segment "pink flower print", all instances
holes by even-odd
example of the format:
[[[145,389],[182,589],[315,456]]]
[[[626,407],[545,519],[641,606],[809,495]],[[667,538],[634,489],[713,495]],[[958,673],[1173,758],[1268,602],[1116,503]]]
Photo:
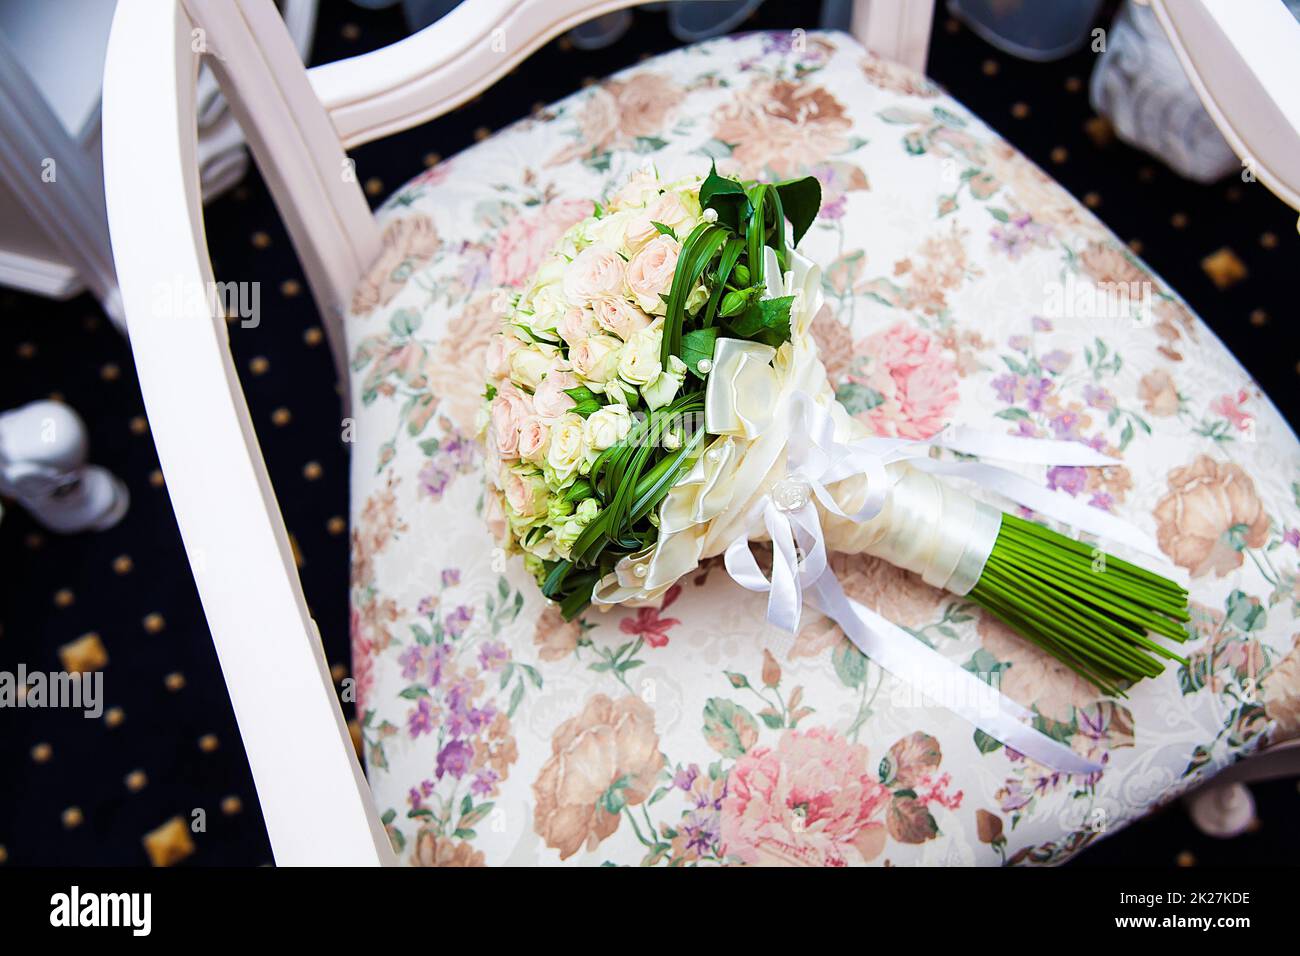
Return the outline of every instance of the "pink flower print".
[[[669,643],[668,630],[681,623],[679,619],[661,616],[662,611],[667,609],[681,594],[681,585],[675,585],[667,592],[660,608],[639,608],[635,616],[624,618],[620,623],[620,629],[623,633],[642,638],[651,648],[662,648]]]
[[[866,359],[866,371],[851,377],[881,395],[881,402],[856,416],[868,421],[878,435],[918,439],[930,438],[946,425],[958,402],[956,364],[944,355],[939,341],[923,331],[901,322],[882,332],[868,336],[855,350]]]
[[[535,273],[543,258],[555,245],[568,228],[591,214],[593,207],[591,201],[570,199],[542,203],[530,214],[512,216],[498,235],[489,259],[493,284],[520,287]]]
[[[1249,432],[1253,426],[1254,418],[1243,406],[1248,401],[1248,395],[1245,390],[1241,390],[1235,395],[1224,394],[1211,403],[1210,411],[1227,419],[1238,431]]]

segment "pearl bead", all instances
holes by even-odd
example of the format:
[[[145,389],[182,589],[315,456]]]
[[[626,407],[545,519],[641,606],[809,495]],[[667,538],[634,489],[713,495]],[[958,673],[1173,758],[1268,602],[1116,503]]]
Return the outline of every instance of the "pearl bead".
[[[712,361],[706,358],[698,361],[697,366],[698,371],[702,374],[709,374],[713,367]]]
[[[706,452],[705,459],[711,464],[716,464],[722,459],[722,452],[718,449],[714,448]]]
[[[643,563],[639,563],[634,566],[633,571],[634,575],[638,578],[645,578],[648,574],[648,566]]]

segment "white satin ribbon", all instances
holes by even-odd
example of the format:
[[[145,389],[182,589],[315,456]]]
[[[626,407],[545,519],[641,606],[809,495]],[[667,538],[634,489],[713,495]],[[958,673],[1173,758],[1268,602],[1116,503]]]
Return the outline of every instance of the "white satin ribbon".
[[[737,536],[725,549],[725,564],[732,579],[750,591],[769,593],[767,620],[790,632],[798,630],[805,592],[812,606],[838,623],[849,639],[878,665],[921,690],[938,682],[944,689],[942,704],[1007,746],[1043,764],[1068,773],[1095,773],[1103,769],[1025,723],[1033,713],[865,606],[847,597],[829,567],[818,504],[828,513],[855,522],[868,522],[885,509],[890,483],[885,471],[891,462],[905,461],[922,471],[959,475],[1048,515],[1148,551],[1156,551],[1154,542],[1114,517],[1075,502],[1067,497],[1043,490],[1016,473],[978,462],[941,462],[929,457],[930,449],[957,446],[967,454],[984,453],[1036,463],[1115,464],[1115,460],[1075,443],[987,435],[965,428],[946,431],[926,442],[871,437],[851,442],[836,441],[834,420],[828,409],[801,391],[788,394],[772,419],[788,416],[785,474],[756,503],[748,518],[749,533]],[[962,529],[976,551],[978,567],[963,571],[969,581],[959,593],[974,585],[996,538],[998,523],[971,523]],[[851,476],[868,477],[864,501],[852,513],[843,510],[827,486]],[[748,542],[764,533],[772,541],[773,553],[771,577],[761,571]],[[943,567],[951,575],[950,565],[962,566],[958,554]],[[948,583],[925,575],[937,587]]]

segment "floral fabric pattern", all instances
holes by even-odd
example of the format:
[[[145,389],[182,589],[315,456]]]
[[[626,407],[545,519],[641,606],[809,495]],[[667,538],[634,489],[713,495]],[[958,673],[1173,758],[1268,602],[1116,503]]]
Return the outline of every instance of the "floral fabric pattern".
[[[650,60],[549,107],[409,181],[383,207],[384,251],[357,289],[347,322],[354,399],[352,633],[355,684],[368,774],[394,847],[412,865],[557,864],[1056,864],[1265,744],[1300,735],[1300,443],[1244,371],[1183,303],[1071,196],[922,76],[871,57],[844,34],[726,37]],[[828,306],[813,326],[839,400],[881,435],[924,438],[953,422],[1014,434],[1081,441],[1120,460],[1107,468],[1023,469],[1045,487],[1120,516],[1150,534],[1191,590],[1193,614],[1187,660],[1113,701],[965,601],[869,557],[834,557],[845,590],[1034,711],[1036,727],[1104,766],[1089,778],[1054,773],[984,734],[861,655],[832,623],[808,611],[796,636],[767,626],[763,597],[742,590],[712,561],[670,590],[659,607],[597,611],[568,623],[542,597],[521,563],[494,546],[503,516],[484,491],[478,415],[499,290],[518,288],[556,237],[647,161],[668,179],[718,170],[747,177],[818,176],[825,204],[800,249],[823,266]]]

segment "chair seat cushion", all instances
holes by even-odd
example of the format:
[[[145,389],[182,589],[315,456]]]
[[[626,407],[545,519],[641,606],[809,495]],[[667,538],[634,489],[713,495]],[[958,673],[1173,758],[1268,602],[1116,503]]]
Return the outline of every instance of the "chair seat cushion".
[[[361,732],[376,802],[404,859],[419,865],[599,863],[1057,863],[1255,749],[1300,732],[1300,653],[1295,644],[1299,445],[1269,400],[1188,307],[1070,195],[925,78],[872,57],[843,33],[726,37],[652,59],[541,111],[411,180],[383,206],[384,252],[359,287],[347,322],[354,400],[352,638]],[[519,288],[562,232],[633,171],[652,161],[667,178],[706,172],[712,160],[724,174],[773,179],[813,173],[823,182],[824,207],[800,248],[824,266],[828,304],[815,330],[840,400],[884,435],[927,437],[950,421],[992,431],[1082,440],[1123,460],[1116,467],[1025,470],[1047,486],[1120,516],[1150,534],[1190,582],[1194,614],[1188,658],[1119,700],[1106,698],[968,603],[870,558],[835,559],[845,589],[1035,711],[1040,729],[1105,765],[1093,778],[1061,776],[1012,752],[862,657],[835,626],[807,611],[797,636],[767,626],[763,597],[741,590],[713,563],[673,587],[660,608],[617,609],[568,624],[541,596],[519,559],[505,556],[487,528],[476,426],[497,290]]]

